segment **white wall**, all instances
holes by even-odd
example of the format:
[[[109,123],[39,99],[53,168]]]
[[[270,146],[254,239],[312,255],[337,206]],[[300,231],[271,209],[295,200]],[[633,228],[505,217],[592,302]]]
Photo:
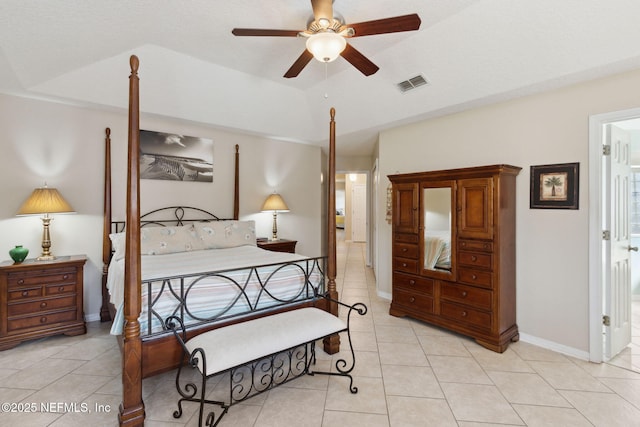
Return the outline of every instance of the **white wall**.
[[[51,225],[52,251],[56,255],[85,254],[90,258],[85,267],[85,315],[90,320],[97,320],[101,303],[100,278],[102,267],[102,233],[104,154],[104,128],[111,127],[114,219],[124,219],[126,183],[127,119],[126,111],[104,111],[0,95],[0,234],[0,259],[9,259],[8,251],[18,243],[30,249],[29,258],[40,255],[41,247],[42,221],[36,216],[16,217],[15,213],[34,188],[42,186],[45,180],[50,187],[56,187],[78,213],[74,215],[57,215]],[[174,120],[141,115],[141,129],[173,132],[212,139],[214,147],[214,183],[206,183],[141,180],[141,212],[164,206],[178,204],[197,206],[225,217],[232,217],[234,151],[235,144],[240,144],[240,219],[255,219],[258,236],[270,236],[272,223],[272,214],[259,212],[264,199],[276,189],[283,197],[292,211],[278,216],[278,233],[280,237],[298,240],[297,252],[312,256],[322,255],[321,210],[323,193],[321,187],[322,154],[319,147],[276,141],[237,133],[227,132]]]
[[[497,164],[511,164],[523,168],[517,179],[517,320],[521,334],[568,349],[576,354],[587,355],[589,348],[588,264],[588,173],[588,120],[591,115],[640,107],[637,89],[640,85],[640,70],[614,76],[447,116],[389,130],[380,135],[378,152],[380,176],[377,211],[378,245],[378,287],[381,295],[391,294],[391,227],[384,219],[386,196],[384,192],[389,182],[386,176],[390,174]],[[529,177],[530,165],[580,162],[580,210],[549,210],[529,209]]]

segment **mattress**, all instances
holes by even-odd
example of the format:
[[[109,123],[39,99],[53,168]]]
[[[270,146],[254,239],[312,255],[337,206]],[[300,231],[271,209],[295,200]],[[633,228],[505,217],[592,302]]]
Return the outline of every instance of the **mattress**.
[[[199,323],[222,319],[312,297],[314,292],[310,285],[323,284],[323,274],[312,259],[299,254],[272,252],[250,245],[245,245],[231,248],[202,250],[158,255],[141,255],[142,295],[142,310],[139,318],[142,336],[163,332],[163,319],[171,315],[179,315],[187,326]],[[107,285],[110,295],[110,301],[116,308],[117,312],[110,333],[117,335],[122,333],[124,322],[123,307],[124,297],[124,259],[113,260],[109,266]]]

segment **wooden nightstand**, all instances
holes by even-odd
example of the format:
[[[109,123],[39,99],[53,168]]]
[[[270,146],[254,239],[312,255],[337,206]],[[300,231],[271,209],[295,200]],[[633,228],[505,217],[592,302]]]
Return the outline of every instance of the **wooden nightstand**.
[[[86,261],[86,256],[62,256],[52,261],[38,261],[29,258],[19,265],[9,261],[0,262],[0,350],[11,348],[26,340],[64,333],[68,335],[78,335],[86,333],[83,311],[83,267]]]
[[[295,253],[295,247],[298,242],[294,240],[280,239],[276,241],[273,241],[265,239],[257,239],[257,246],[263,249],[271,251],[280,252],[286,252]]]

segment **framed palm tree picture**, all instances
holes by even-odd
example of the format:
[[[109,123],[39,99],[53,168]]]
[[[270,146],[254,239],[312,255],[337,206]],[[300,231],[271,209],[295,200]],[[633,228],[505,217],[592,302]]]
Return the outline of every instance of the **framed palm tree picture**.
[[[530,177],[530,208],[547,209],[579,209],[579,163],[566,163],[560,164],[531,166]]]

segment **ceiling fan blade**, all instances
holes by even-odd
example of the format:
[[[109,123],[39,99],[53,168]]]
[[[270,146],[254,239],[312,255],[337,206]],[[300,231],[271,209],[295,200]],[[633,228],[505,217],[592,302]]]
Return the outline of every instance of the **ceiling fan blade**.
[[[418,30],[422,21],[417,14],[410,14],[401,16],[376,20],[353,24],[344,25],[353,29],[356,33],[351,37],[356,37],[408,31]]]
[[[297,76],[311,60],[313,56],[309,51],[305,49],[304,51],[284,75],[285,78],[292,78]]]
[[[318,21],[323,18],[331,22],[333,18],[333,13],[332,6],[333,0],[311,0],[313,10],[314,18],[317,22]]]
[[[361,53],[349,44],[347,44],[346,47],[340,55],[349,62],[366,76],[372,75],[378,71],[379,67],[372,62]]]
[[[234,28],[231,33],[237,36],[260,36],[283,37],[297,37],[300,31],[294,30],[263,29],[238,28]]]

